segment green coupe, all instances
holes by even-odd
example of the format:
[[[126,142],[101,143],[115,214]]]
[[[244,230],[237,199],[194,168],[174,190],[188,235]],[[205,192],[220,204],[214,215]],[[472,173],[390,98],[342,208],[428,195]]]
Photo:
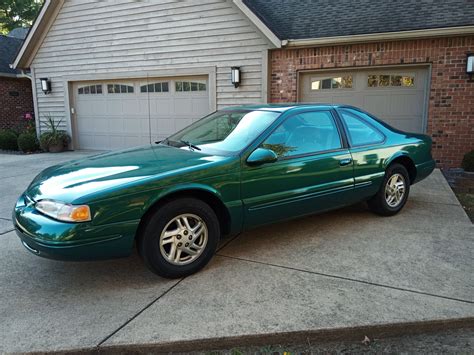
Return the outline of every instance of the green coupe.
[[[132,251],[135,243],[146,265],[157,274],[171,278],[181,277],[196,272],[207,264],[215,252],[221,236],[235,234],[252,227],[330,210],[365,201],[375,213],[385,216],[395,215],[406,203],[411,185],[427,177],[436,166],[431,154],[432,141],[428,136],[399,131],[360,109],[341,105],[261,105],[225,109],[211,114],[155,145],[108,153],[51,167],[40,173],[18,200],[13,212],[13,219],[18,236],[29,251],[43,257],[65,260],[86,260],[128,256]]]

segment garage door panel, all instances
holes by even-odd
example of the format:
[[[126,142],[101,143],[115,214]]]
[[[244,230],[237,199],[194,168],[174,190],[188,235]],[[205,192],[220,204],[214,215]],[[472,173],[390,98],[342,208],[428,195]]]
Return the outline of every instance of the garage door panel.
[[[352,95],[351,96],[347,95],[336,95],[330,100],[329,98],[323,101],[323,103],[343,104],[350,105],[356,105],[357,103],[357,97],[356,97]]]
[[[81,149],[113,149],[126,148],[151,143],[158,139],[162,139],[181,129],[210,112],[209,105],[209,93],[207,89],[207,79],[202,77],[195,78],[191,77],[161,80],[149,78],[147,82],[136,80],[129,80],[83,83],[77,83],[73,85],[76,112],[75,121],[76,137]],[[203,90],[197,91],[175,92],[179,82],[201,83],[201,87],[195,84],[189,85],[190,90]],[[159,83],[167,82],[166,90]],[[100,94],[96,86],[101,86]],[[153,90],[156,92],[142,92],[147,90]],[[85,95],[86,86],[90,87]],[[126,92],[122,92],[122,87],[126,88]],[[113,84],[109,90],[108,84]]]
[[[184,128],[192,123],[194,121],[190,118],[178,118],[180,119],[176,119],[175,123],[176,123],[175,127],[176,131],[178,131]]]
[[[410,118],[395,118],[391,120],[390,124],[395,128],[410,132],[419,132],[422,128],[420,122],[412,119]]]
[[[371,113],[377,116],[383,117],[387,116],[390,112],[390,96],[385,95],[383,93],[379,94],[370,94],[363,97],[363,103],[362,108]],[[353,104],[356,106],[358,104]]]
[[[423,101],[423,95],[418,93],[412,94],[395,94],[391,96],[391,103],[390,108],[391,112],[400,115],[404,115],[408,116],[417,115],[417,116],[422,115],[423,107],[420,103],[424,102]]]
[[[120,100],[111,100],[106,102],[106,111],[109,116],[114,116],[112,115],[121,116],[123,113],[123,108],[122,101]]]
[[[136,100],[124,100],[122,103],[123,107],[123,111],[122,109],[123,114],[130,116],[139,116],[139,108],[138,101]]]
[[[149,106],[152,107],[154,106],[154,102],[151,102],[149,105],[147,98],[145,97],[140,97],[139,99],[138,97],[138,102],[137,115],[142,116],[148,116],[149,112]]]
[[[191,115],[193,113],[192,106],[192,98],[188,98],[184,96],[185,97],[179,97],[174,99],[173,106],[173,111],[176,115],[181,116]]]
[[[107,132],[111,135],[122,135],[124,131],[124,121],[126,120],[120,117],[108,117],[110,118],[99,120],[104,123],[97,128],[99,128],[101,132]],[[108,127],[105,130],[104,127]]]
[[[152,132],[169,133],[173,133],[176,129],[175,120],[165,119],[155,119],[157,120],[152,120]]]
[[[150,112],[153,117],[171,117],[169,116],[173,114],[172,106],[173,108],[172,102],[169,97],[164,97],[166,98],[157,98],[154,100],[150,102]],[[145,101],[146,106],[147,105],[147,101]]]
[[[355,69],[351,71],[322,71],[310,73],[304,73],[300,75],[299,99],[301,102],[332,103],[348,104],[364,109],[390,124],[402,130],[416,132],[423,132],[424,128],[423,122],[426,111],[427,82],[428,68],[398,67],[388,68],[360,69]]]
[[[193,103],[192,106],[193,112],[199,115],[198,119],[199,118],[209,113],[209,106],[208,102],[203,101],[200,97],[200,99],[193,99]]]

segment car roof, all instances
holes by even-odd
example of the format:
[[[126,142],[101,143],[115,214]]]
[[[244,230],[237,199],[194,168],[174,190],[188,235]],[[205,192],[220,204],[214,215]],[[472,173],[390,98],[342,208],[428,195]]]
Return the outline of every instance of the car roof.
[[[252,110],[258,110],[280,112],[284,112],[299,108],[314,108],[325,109],[323,108],[330,109],[344,106],[348,105],[333,104],[323,103],[285,103],[283,104],[260,104],[239,106],[228,107],[221,110],[224,111],[238,111],[245,110],[243,111]]]

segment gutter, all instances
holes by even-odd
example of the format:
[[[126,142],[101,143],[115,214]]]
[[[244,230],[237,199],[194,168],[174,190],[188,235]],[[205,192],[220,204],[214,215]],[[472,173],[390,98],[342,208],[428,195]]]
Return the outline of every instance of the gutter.
[[[325,46],[366,42],[390,41],[408,39],[417,39],[433,37],[452,36],[456,36],[474,34],[474,25],[468,26],[450,27],[442,28],[417,30],[397,32],[390,32],[370,34],[366,34],[341,36],[301,39],[294,39],[282,40],[282,47],[294,47],[317,46]]]
[[[30,74],[25,70],[21,69],[21,73],[17,74],[4,73],[0,73],[0,77],[15,78],[19,79],[26,78],[30,80],[32,80],[32,78]],[[11,63],[9,66],[12,69],[14,69]]]

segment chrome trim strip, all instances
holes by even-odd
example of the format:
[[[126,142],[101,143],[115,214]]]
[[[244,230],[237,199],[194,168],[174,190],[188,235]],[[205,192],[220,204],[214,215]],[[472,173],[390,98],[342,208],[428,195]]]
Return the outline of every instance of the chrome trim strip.
[[[23,246],[29,251],[33,253],[34,254],[39,255],[40,253],[39,251],[31,247],[26,243],[23,240],[22,242]]]

